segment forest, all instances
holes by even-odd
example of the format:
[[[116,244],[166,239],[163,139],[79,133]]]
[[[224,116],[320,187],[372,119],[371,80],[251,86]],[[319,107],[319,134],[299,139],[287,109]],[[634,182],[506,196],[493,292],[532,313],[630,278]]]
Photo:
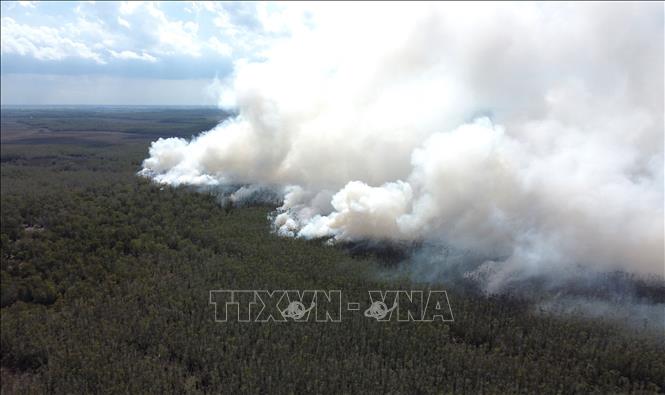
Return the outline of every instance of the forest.
[[[160,136],[187,137],[212,127],[229,115],[210,108],[19,109],[3,107],[1,161],[1,393],[485,393],[665,393],[665,338],[662,330],[608,322],[578,314],[559,315],[540,312],[522,295],[485,295],[468,282],[417,284],[407,276],[382,276],[387,267],[402,259],[400,251],[328,244],[322,241],[279,237],[272,232],[267,218],[276,206],[259,204],[228,208],[220,203],[218,195],[189,188],[156,185],[136,175],[150,142]],[[343,311],[342,323],[260,323],[216,322],[209,291],[219,289],[342,289],[350,299],[363,300],[371,289],[409,289],[421,287],[446,288],[455,322],[378,322],[357,312]],[[665,292],[662,286],[643,285],[641,293],[662,302]]]

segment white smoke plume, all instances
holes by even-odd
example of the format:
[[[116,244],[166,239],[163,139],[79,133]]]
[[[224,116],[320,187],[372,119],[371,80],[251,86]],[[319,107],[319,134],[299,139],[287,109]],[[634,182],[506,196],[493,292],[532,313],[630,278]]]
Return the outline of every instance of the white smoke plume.
[[[219,103],[236,110],[239,115],[188,141],[172,138],[153,142],[141,173],[160,183],[206,185],[249,184],[274,187],[283,194],[283,205],[272,220],[280,235],[309,238],[324,237],[342,241],[374,240],[439,242],[489,258],[482,269],[491,268],[498,280],[515,272],[538,273],[576,264],[600,271],[617,270],[662,275],[664,238],[663,75],[664,16],[663,3],[431,4],[390,4],[353,4],[291,5],[307,17],[287,38],[274,43],[261,60],[238,62]]]

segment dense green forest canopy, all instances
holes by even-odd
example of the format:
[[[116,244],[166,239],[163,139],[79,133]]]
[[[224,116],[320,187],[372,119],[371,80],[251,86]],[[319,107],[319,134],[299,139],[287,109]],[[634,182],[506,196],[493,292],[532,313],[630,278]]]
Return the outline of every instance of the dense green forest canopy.
[[[409,289],[415,286],[407,277],[380,276],[387,258],[379,253],[299,239],[281,238],[271,233],[267,217],[274,207],[260,206],[224,209],[214,195],[155,185],[135,175],[151,140],[159,136],[188,136],[211,127],[227,115],[212,109],[83,109],[2,109],[1,196],[1,376],[3,393],[84,393],[242,392],[255,393],[453,393],[615,393],[619,392],[656,393],[665,391],[665,346],[663,334],[635,326],[615,325],[581,316],[541,314],[520,296],[485,296],[463,285],[447,287],[455,319],[452,323],[379,322],[345,310],[342,323],[220,323],[214,321],[214,307],[208,303],[210,289],[343,289],[351,299],[363,300],[370,289]]]

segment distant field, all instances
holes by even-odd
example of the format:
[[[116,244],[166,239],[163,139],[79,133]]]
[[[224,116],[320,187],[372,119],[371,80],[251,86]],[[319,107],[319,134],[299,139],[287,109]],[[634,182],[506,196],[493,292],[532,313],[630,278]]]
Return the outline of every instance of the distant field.
[[[159,137],[183,137],[187,138],[213,127],[229,115],[223,111],[215,108],[201,107],[161,107],[157,108],[147,107],[93,107],[76,109],[68,107],[1,107],[1,143],[6,144],[65,144],[102,145],[155,139]]]

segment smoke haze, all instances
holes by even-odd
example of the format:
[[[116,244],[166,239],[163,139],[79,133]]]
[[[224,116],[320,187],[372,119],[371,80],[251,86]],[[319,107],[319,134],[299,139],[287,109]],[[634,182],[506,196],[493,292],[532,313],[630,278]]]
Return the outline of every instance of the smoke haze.
[[[215,186],[246,185],[232,200],[251,195],[252,189],[276,191],[284,202],[271,219],[279,235],[345,241],[366,240],[444,244],[481,259],[475,275],[491,272],[494,286],[516,274],[537,275],[580,267],[594,271],[623,270],[637,274],[664,274],[663,145],[663,3],[620,4],[389,4],[346,4],[288,5],[307,18],[265,52],[263,61],[237,62],[233,78],[215,83],[220,91],[220,106],[237,111],[238,115],[188,141],[175,138],[155,140],[140,173],[160,183]]]

